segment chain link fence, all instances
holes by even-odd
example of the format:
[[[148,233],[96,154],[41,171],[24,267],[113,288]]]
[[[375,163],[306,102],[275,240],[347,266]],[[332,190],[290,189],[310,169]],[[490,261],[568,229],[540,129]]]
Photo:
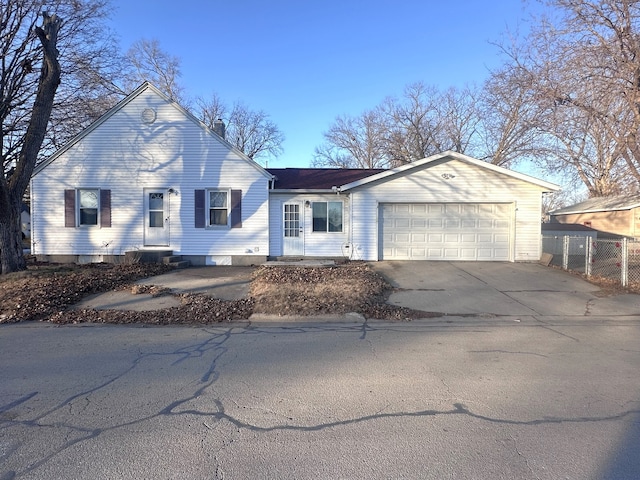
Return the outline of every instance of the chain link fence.
[[[623,287],[640,287],[640,241],[625,239],[597,239],[587,236],[542,236],[543,252],[552,255],[551,264],[561,267],[566,270],[570,270],[582,273],[589,277],[597,277],[609,279],[619,282]]]

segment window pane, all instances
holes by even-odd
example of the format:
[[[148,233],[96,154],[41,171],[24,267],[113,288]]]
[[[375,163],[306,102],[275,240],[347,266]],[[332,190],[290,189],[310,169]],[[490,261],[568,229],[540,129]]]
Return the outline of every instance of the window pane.
[[[98,190],[79,190],[80,204],[80,208],[92,208],[94,209],[98,207]]]
[[[327,202],[315,202],[312,204],[313,226],[313,232],[327,232]]]
[[[152,211],[154,212],[149,212],[149,226],[152,227],[163,227],[163,221],[164,213],[161,211]]]
[[[210,209],[210,225],[227,225],[227,209],[220,210]]]
[[[328,232],[342,232],[342,202],[328,202]]]
[[[98,214],[98,210],[94,208],[95,209],[85,208],[81,208],[80,211],[80,225],[97,225]]]
[[[152,210],[163,210],[163,193],[150,193],[149,196],[149,209]]]
[[[227,192],[210,192],[210,208],[227,208]]]

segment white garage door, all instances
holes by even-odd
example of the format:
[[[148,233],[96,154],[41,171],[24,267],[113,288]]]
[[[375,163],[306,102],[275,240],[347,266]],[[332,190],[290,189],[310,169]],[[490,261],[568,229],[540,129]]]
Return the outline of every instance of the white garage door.
[[[382,259],[435,260],[484,260],[506,261],[510,260],[512,204],[393,204],[380,204],[380,251]]]

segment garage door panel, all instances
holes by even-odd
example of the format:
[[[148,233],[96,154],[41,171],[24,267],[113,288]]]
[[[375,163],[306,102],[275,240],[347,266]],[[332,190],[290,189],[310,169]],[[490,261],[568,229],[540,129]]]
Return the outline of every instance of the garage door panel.
[[[477,228],[477,220],[473,219],[463,219],[461,224],[461,228],[466,230],[469,229],[473,229]]]
[[[425,204],[412,204],[411,212],[415,214],[422,215],[423,215],[428,212],[427,211],[427,205]]]
[[[444,239],[445,243],[450,244],[456,244],[460,242],[460,239],[461,235],[456,233],[450,234],[452,233],[448,233],[444,235]]]
[[[444,228],[447,229],[457,229],[461,228],[461,221],[460,219],[452,218],[446,218],[444,221]]]
[[[478,235],[471,233],[462,233],[460,241],[463,243],[471,243],[475,244],[478,240]]]
[[[460,259],[465,260],[476,260],[476,249],[474,248],[461,248],[460,251]]]
[[[507,234],[495,234],[494,236],[494,240],[493,240],[495,244],[503,244],[508,243],[509,237],[509,235]]]
[[[381,204],[380,211],[382,218],[380,224],[381,254],[384,259],[460,260],[509,260],[511,247],[512,204]]]

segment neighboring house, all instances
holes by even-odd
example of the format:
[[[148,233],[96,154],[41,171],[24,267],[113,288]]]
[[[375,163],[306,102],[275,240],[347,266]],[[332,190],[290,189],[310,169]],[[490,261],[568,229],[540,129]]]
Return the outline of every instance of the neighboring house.
[[[29,211],[29,207],[23,202],[21,208],[21,225],[22,235],[23,239],[27,239],[31,237],[31,216]]]
[[[270,197],[270,255],[314,257],[332,256],[366,260],[470,260],[539,261],[541,253],[541,229],[542,193],[559,190],[558,186],[454,152],[446,152],[390,170],[268,169],[276,178]]]
[[[555,255],[562,254],[564,250],[564,237],[572,237],[569,243],[568,255],[585,255],[586,242],[595,242],[598,237],[598,231],[584,225],[574,224],[550,223],[542,223],[543,247],[544,253],[550,253]]]
[[[127,252],[170,251],[197,265],[259,263],[270,257],[341,257],[359,260],[388,259],[538,261],[541,254],[540,223],[543,193],[558,190],[556,185],[453,152],[446,152],[390,170],[328,169],[264,169],[226,142],[223,129],[213,132],[150,84],[144,84],[36,169],[31,184],[32,250],[40,259],[54,261],[113,261]]]
[[[636,194],[594,198],[550,212],[550,222],[555,223],[584,225],[600,232],[621,236],[636,238],[640,237],[640,196]]]
[[[196,264],[236,264],[261,262],[267,257],[269,247],[268,202],[270,174],[151,85],[146,82],[36,169],[31,184],[32,234],[32,252],[42,259],[60,261],[109,261],[130,251],[157,250],[173,251]]]

